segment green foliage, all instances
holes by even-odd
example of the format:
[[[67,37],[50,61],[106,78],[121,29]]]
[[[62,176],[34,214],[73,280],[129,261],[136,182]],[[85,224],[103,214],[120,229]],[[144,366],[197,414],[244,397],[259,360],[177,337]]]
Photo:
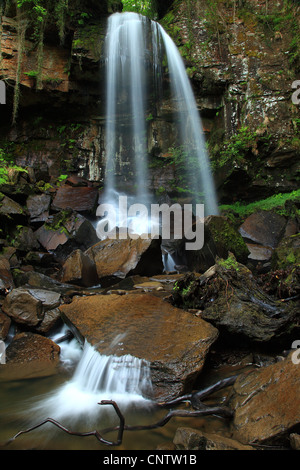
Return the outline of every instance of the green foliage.
[[[221,205],[219,209],[223,212],[232,212],[236,213],[239,217],[245,217],[258,210],[276,210],[276,212],[282,215],[287,215],[287,210],[285,207],[285,202],[290,201],[295,202],[300,200],[300,189],[290,192],[292,193],[280,193],[272,196],[263,200],[256,201],[248,204],[244,204],[240,202],[237,202],[231,205]]]
[[[152,19],[155,19],[157,15],[155,1],[151,0],[122,0],[123,6],[123,10],[124,12],[129,11],[138,13],[148,17]]]
[[[11,157],[4,149],[0,148],[0,185],[7,184],[13,184],[15,181],[15,175],[18,173],[27,173],[29,172],[25,169],[21,167],[14,164]]]

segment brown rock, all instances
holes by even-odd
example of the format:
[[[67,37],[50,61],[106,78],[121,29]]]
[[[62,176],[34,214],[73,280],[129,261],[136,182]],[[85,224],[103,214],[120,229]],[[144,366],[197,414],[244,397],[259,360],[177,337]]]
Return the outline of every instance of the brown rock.
[[[7,295],[2,306],[3,311],[11,318],[15,320],[18,323],[24,324],[30,326],[36,326],[42,319],[42,304],[41,300],[33,296],[25,289],[21,288],[17,288]]]
[[[184,450],[254,450],[254,448],[250,446],[241,444],[241,443],[233,439],[218,434],[202,432],[202,431],[195,429],[186,427],[182,427],[177,429],[175,436],[173,441],[177,449]]]
[[[284,235],[287,222],[285,217],[273,212],[269,211],[258,211],[258,212],[251,214],[240,227],[239,231],[243,237],[253,242],[258,243],[264,246],[268,246],[273,248],[276,247],[280,240]]]
[[[232,424],[233,436],[237,438],[244,443],[268,443],[275,439],[282,438],[287,435],[292,428],[300,423],[300,369],[299,364],[294,364],[292,360],[292,355],[289,355],[285,360],[249,373],[239,376],[233,387],[233,394],[230,400],[230,405],[236,413]]]
[[[40,335],[28,332],[17,334],[13,339],[13,340],[6,349],[6,364],[1,367],[0,372],[1,377],[7,375],[16,378],[28,378],[52,375],[55,371],[59,363],[60,357],[60,347],[51,340]]]
[[[11,323],[11,319],[5,314],[1,311],[0,312],[0,340],[5,340],[8,334]]]
[[[119,355],[130,354],[135,357],[147,360],[150,364],[154,398],[166,399],[177,396],[190,387],[204,365],[205,359],[211,345],[217,338],[218,332],[213,326],[185,311],[173,307],[168,303],[153,295],[136,293],[125,295],[98,295],[82,298],[75,298],[71,304],[61,306],[60,310],[66,322],[76,329],[75,333],[85,339],[91,344],[96,346],[100,353],[107,353]],[[124,332],[124,338],[121,345],[111,351],[110,346],[120,332]]]
[[[3,311],[11,318],[15,320],[18,323],[33,327],[37,326],[44,318],[45,312],[57,308],[60,304],[60,294],[51,291],[40,289],[28,289],[20,287],[15,289],[7,295],[2,306]]]
[[[70,209],[70,208],[79,212],[93,211],[95,209],[98,199],[98,189],[96,188],[84,186],[73,186],[66,184],[59,188],[54,199],[53,203],[53,207],[57,209]]]
[[[4,257],[0,257],[0,292],[6,293],[14,288],[14,283],[12,275],[10,269],[10,264],[8,260]]]
[[[160,246],[160,240],[156,239],[143,239],[139,238],[135,240],[129,238],[125,240],[119,239],[114,240],[108,239],[99,242],[90,248],[85,252],[91,259],[95,263],[100,283],[105,286],[131,275],[151,276],[162,273],[163,269],[162,256]]]
[[[93,226],[85,217],[71,210],[69,211],[63,211],[55,215],[54,218],[39,228],[35,233],[38,241],[47,251],[55,251],[57,257],[65,260],[70,253],[76,249],[81,249],[85,250],[97,242],[99,239]]]
[[[91,259],[80,250],[75,250],[67,259],[63,266],[60,278],[63,283],[72,283],[81,285],[87,287],[97,285],[99,281],[95,264]]]

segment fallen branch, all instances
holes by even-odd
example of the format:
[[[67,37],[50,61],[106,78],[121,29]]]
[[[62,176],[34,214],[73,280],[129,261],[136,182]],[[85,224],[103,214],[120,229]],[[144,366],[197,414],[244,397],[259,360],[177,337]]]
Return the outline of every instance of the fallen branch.
[[[233,413],[231,409],[225,406],[216,406],[208,407],[200,401],[216,391],[233,384],[238,376],[233,376],[222,380],[200,391],[185,395],[173,400],[163,403],[158,403],[157,407],[169,407],[184,402],[189,402],[195,411],[181,410],[171,410],[161,419],[155,423],[147,425],[125,425],[125,419],[116,403],[111,400],[103,400],[97,404],[104,405],[112,405],[118,416],[120,421],[118,426],[106,428],[100,431],[96,430],[85,432],[71,431],[60,423],[52,418],[48,418],[41,422],[25,430],[21,430],[17,434],[7,441],[5,445],[9,444],[22,435],[30,432],[42,426],[47,423],[50,423],[57,427],[61,430],[70,435],[82,437],[87,437],[94,436],[100,442],[108,446],[119,446],[122,442],[124,431],[136,431],[156,429],[165,425],[174,417],[189,418],[196,418],[211,415],[215,415],[220,417],[229,419],[233,417]],[[113,431],[118,432],[116,441],[110,441],[101,436]]]
[[[118,427],[118,436],[116,441],[109,441],[103,438],[97,430],[85,432],[72,431],[67,428],[57,421],[51,418],[48,418],[41,422],[25,430],[20,431],[8,441],[7,441],[5,445],[9,444],[21,435],[32,431],[42,426],[47,423],[51,423],[56,426],[61,430],[65,432],[70,435],[84,437],[94,436],[100,442],[106,445],[111,446],[119,446],[122,442],[123,434],[124,430],[125,422],[124,418],[118,406],[114,401],[107,400],[103,400],[98,404],[105,405],[109,404],[113,406],[120,420],[120,424]]]

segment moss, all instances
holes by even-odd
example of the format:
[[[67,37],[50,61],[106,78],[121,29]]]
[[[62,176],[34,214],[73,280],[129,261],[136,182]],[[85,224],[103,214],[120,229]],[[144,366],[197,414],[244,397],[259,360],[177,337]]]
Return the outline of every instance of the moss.
[[[217,264],[222,267],[226,269],[233,269],[236,271],[240,271],[239,264],[232,253],[229,253],[229,255],[227,259],[221,259],[217,260]]]

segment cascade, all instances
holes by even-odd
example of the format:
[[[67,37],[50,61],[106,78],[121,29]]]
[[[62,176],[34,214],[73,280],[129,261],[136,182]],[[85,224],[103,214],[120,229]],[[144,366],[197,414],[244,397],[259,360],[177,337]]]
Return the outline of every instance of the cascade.
[[[98,417],[114,411],[109,407],[101,407],[98,403],[102,400],[115,400],[123,411],[132,406],[142,406],[151,402],[143,396],[146,392],[148,396],[152,389],[149,364],[144,360],[128,355],[118,356],[114,354],[114,348],[120,345],[120,341],[124,335],[119,335],[112,344],[107,354],[101,354],[86,341],[82,349],[75,338],[67,344],[61,343],[62,361],[66,367],[77,364],[72,378],[51,393],[36,401],[29,409],[30,416],[34,415],[34,421],[45,419],[46,415],[58,420],[67,420],[74,422],[83,418],[85,422],[95,423]]]
[[[163,96],[163,64],[166,57],[173,102],[177,109],[174,119],[178,126],[179,144],[184,147],[188,155],[185,165],[190,191],[196,195],[201,195],[206,215],[219,213],[214,185],[204,141],[201,122],[192,88],[185,69],[184,63],[176,46],[170,37],[158,23],[136,13],[114,13],[109,18],[105,43],[106,83],[106,157],[104,202],[113,205],[118,211],[118,199],[122,191],[118,186],[118,177],[126,166],[122,160],[121,149],[126,147],[131,155],[135,178],[130,189],[129,202],[143,204],[149,207],[152,199],[149,189],[149,183],[147,151],[147,107],[150,97],[159,103]],[[150,221],[146,220],[144,224],[140,224],[140,233],[146,233]],[[117,220],[118,227],[128,227],[128,220]],[[107,223],[110,228],[114,228],[114,221],[102,219],[99,224]]]

